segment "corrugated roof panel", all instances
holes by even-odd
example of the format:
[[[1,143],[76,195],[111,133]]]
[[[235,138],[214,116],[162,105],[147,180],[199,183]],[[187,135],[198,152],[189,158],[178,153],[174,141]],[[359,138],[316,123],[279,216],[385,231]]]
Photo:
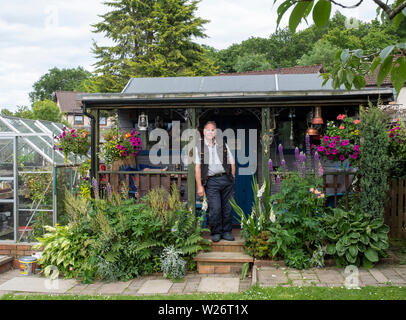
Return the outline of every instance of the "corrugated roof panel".
[[[323,78],[316,74],[285,74],[281,75],[277,75],[278,79],[279,91],[303,91],[326,90],[332,90],[331,84],[330,80],[325,86],[322,86],[323,82]]]
[[[149,94],[188,93],[207,93],[230,92],[247,92],[270,91],[275,91],[275,79],[274,75],[251,75],[247,76],[241,76],[237,77],[233,76],[220,76],[198,77],[181,77],[159,78],[132,78],[122,93],[139,94]]]

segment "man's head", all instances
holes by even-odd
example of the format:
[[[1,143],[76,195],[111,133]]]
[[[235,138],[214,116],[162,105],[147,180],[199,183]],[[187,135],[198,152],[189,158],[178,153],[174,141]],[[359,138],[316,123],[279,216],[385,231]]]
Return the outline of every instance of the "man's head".
[[[208,140],[214,139],[216,135],[216,123],[213,121],[209,121],[205,124],[203,132],[205,138]]]

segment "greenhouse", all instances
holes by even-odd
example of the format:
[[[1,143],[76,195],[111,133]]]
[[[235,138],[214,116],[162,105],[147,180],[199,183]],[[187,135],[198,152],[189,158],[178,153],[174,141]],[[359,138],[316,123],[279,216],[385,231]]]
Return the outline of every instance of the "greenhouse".
[[[27,242],[34,241],[34,238],[44,233],[44,226],[64,222],[64,199],[65,189],[72,191],[79,178],[76,164],[78,159],[72,154],[66,155],[54,146],[54,137],[60,135],[64,130],[64,124],[40,120],[34,120],[4,116],[0,116],[0,242]]]

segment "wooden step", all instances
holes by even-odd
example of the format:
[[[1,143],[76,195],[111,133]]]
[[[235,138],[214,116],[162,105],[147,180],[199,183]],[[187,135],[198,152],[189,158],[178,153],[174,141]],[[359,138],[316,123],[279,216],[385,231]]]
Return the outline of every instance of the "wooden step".
[[[14,259],[13,257],[5,256],[1,256],[0,254],[0,274],[8,271],[12,269],[13,269],[13,263]]]
[[[233,228],[232,233],[235,239],[234,241],[229,241],[221,239],[219,242],[214,242],[211,240],[211,236],[209,232],[205,232],[202,236],[210,241],[211,249],[212,251],[221,252],[244,252],[244,240],[241,236],[241,230],[239,229],[234,229]]]
[[[194,259],[198,265],[198,272],[201,274],[229,273],[241,273],[242,267],[244,263],[251,263],[255,260],[250,256],[241,252],[225,252],[213,251],[211,252],[202,252],[197,255]]]

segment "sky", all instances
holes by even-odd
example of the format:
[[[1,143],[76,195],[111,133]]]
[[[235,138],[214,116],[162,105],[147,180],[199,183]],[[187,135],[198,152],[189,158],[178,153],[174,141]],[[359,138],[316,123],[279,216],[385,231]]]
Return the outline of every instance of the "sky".
[[[104,5],[102,0],[0,0],[0,109],[6,108],[14,112],[17,106],[30,105],[29,94],[32,90],[32,85],[44,74],[53,67],[64,68],[74,68],[81,66],[92,72],[95,61],[91,51],[93,39],[99,44],[109,44],[102,34],[93,34],[91,24],[101,21],[100,15],[108,11],[108,7]],[[275,31],[277,17],[276,12],[277,6],[273,5],[274,0],[201,0],[196,15],[211,21],[205,25],[207,38],[196,40],[202,44],[206,44],[218,49],[224,49],[234,43],[238,43],[251,37],[267,37]],[[339,10],[346,16],[368,21],[375,17],[375,5],[370,0],[366,0],[359,9],[345,10]],[[342,3],[351,4],[359,1],[351,0],[343,0]],[[288,15],[281,22],[282,27],[286,26]],[[298,28],[305,28],[306,24],[301,24]]]

